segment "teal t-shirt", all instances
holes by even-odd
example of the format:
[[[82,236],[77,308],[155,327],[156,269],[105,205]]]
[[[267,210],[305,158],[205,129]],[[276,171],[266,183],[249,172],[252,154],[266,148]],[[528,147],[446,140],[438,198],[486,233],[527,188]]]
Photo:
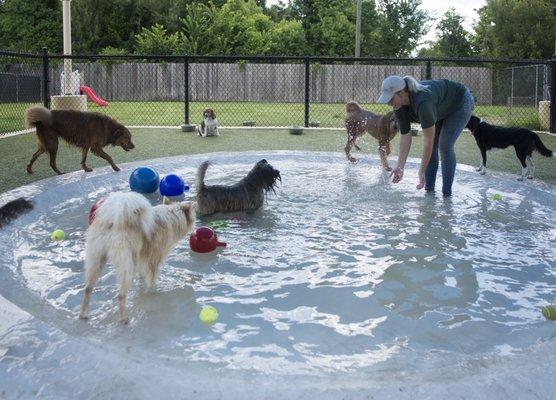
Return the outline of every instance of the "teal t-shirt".
[[[429,128],[437,122],[442,120],[454,112],[463,105],[464,95],[467,89],[463,84],[449,80],[426,80],[419,83],[427,88],[417,93],[410,92],[410,105],[402,107],[394,112],[401,134],[407,134],[410,130],[410,122],[419,122],[423,129]]]

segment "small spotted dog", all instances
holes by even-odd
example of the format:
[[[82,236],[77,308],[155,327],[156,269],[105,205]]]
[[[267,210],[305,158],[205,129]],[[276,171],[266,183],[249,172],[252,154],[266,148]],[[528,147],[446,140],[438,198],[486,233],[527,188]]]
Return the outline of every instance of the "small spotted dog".
[[[218,121],[215,114],[214,110],[210,108],[206,108],[203,112],[203,120],[197,130],[198,137],[199,136],[205,137],[210,136],[220,136],[218,128]]]
[[[361,150],[355,142],[357,138],[362,136],[367,132],[372,136],[378,140],[379,144],[378,148],[382,166],[387,171],[391,171],[387,158],[390,153],[390,142],[394,137],[398,130],[393,112],[389,112],[385,115],[379,115],[362,109],[358,103],[349,101],[346,105],[346,113],[345,124],[347,135],[347,142],[344,150],[347,158],[351,163],[357,160],[349,154],[353,145],[357,150]]]

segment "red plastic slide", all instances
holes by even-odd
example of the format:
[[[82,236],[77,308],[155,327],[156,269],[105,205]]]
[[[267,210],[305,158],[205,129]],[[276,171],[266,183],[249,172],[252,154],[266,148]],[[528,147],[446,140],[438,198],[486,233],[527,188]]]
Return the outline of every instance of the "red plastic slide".
[[[98,106],[104,107],[108,105],[108,102],[107,102],[96,95],[92,88],[84,85],[80,85],[80,92],[85,93],[91,101],[95,102]]]

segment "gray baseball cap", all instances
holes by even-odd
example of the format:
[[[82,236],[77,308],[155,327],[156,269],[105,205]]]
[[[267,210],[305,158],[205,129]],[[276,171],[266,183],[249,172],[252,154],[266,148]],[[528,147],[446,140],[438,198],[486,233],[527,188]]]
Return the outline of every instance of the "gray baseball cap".
[[[395,93],[405,89],[406,85],[405,80],[401,77],[396,75],[392,75],[384,79],[382,83],[381,90],[381,94],[377,102],[378,103],[386,104],[391,100]]]

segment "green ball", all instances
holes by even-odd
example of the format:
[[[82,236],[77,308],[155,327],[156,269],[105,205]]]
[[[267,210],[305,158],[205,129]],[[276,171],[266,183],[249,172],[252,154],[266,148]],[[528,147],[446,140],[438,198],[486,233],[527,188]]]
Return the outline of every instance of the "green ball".
[[[542,315],[548,320],[556,320],[556,305],[550,305],[542,308]]]
[[[493,200],[500,201],[502,200],[502,196],[499,194],[497,193],[493,195],[492,198]]]
[[[51,233],[51,239],[56,241],[63,240],[65,236],[65,235],[64,231],[60,229],[57,229]]]
[[[217,311],[214,307],[210,306],[204,306],[200,312],[199,317],[201,321],[202,322],[206,324],[212,324],[217,320],[219,315]]]

